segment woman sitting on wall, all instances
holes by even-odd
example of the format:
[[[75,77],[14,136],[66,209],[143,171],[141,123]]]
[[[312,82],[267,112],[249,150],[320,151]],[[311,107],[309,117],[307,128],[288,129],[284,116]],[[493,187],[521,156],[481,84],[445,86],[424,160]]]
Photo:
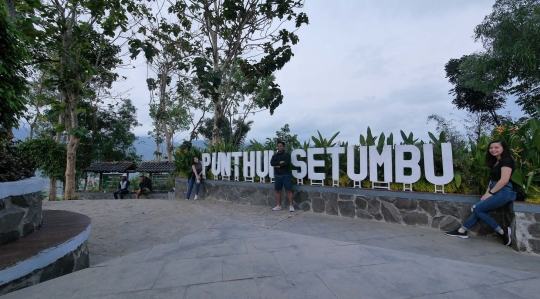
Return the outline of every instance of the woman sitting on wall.
[[[199,161],[198,157],[193,157],[192,160],[192,167],[191,165],[192,170],[189,176],[188,181],[188,187],[186,196],[186,200],[189,200],[194,183],[195,185],[195,193],[194,200],[197,200],[202,176],[202,169],[203,171],[202,163]]]
[[[467,232],[480,218],[486,222],[497,232],[503,237],[503,242],[506,246],[511,244],[512,231],[510,227],[502,227],[492,218],[488,214],[489,211],[499,208],[516,199],[516,194],[510,181],[515,165],[508,147],[504,141],[494,140],[488,146],[486,156],[486,165],[491,169],[490,174],[490,182],[485,194],[481,197],[481,201],[472,207],[472,214],[460,228],[446,233],[446,235],[464,238],[468,238]]]

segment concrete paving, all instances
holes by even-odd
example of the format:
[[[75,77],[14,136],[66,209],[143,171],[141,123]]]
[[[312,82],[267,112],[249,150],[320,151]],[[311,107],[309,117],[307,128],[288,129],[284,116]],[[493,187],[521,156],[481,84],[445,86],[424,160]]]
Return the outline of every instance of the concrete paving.
[[[101,200],[95,201],[45,202],[44,209],[60,209],[84,213],[92,218],[92,231],[89,241],[91,260],[90,268],[2,296],[2,298],[251,298],[517,298],[540,298],[540,256],[516,252],[493,238],[471,237],[467,240],[448,237],[436,230],[311,213],[282,211],[272,212],[269,207],[251,206],[227,202],[164,200]]]

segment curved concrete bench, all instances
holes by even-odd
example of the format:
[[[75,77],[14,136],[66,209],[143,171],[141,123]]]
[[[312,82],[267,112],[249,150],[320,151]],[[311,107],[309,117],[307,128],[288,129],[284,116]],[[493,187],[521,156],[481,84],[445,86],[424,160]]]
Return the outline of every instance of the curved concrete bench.
[[[52,210],[43,212],[44,221],[40,230],[36,231],[30,235],[17,241],[0,247],[0,291],[0,295],[26,287],[89,267],[89,254],[86,242],[89,236],[91,228],[89,216],[73,212]]]

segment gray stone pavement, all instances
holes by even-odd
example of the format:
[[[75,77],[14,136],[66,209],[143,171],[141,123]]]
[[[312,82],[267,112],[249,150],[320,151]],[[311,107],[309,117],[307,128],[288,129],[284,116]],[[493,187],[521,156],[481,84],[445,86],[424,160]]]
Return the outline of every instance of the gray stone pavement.
[[[251,206],[227,202],[164,200],[101,200],[95,201],[44,202],[44,209],[63,209],[82,213],[92,217],[92,230],[89,240],[91,268],[80,271],[6,295],[1,298],[488,298],[540,298],[540,256],[515,252],[492,238],[472,237],[466,240],[448,237],[436,230],[311,213],[281,211],[272,213],[269,207]]]

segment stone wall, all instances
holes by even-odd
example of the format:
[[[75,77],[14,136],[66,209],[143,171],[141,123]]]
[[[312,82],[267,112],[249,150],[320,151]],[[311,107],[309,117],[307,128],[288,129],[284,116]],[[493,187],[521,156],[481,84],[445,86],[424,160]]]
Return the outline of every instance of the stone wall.
[[[76,250],[68,253],[53,263],[41,269],[34,270],[33,272],[25,276],[0,286],[0,296],[5,294],[49,280],[80,270],[84,269],[89,267],[89,252],[86,240],[84,243],[79,246]]]
[[[471,207],[480,200],[478,196],[465,196],[452,194],[407,192],[381,190],[302,186],[294,185],[294,207],[304,211],[339,216],[394,223],[398,224],[419,226],[437,229],[444,231],[458,228],[471,214]],[[247,204],[269,206],[275,206],[275,193],[271,184],[225,181],[205,180],[201,186],[199,196],[200,200],[209,199],[237,202]],[[515,205],[522,211],[521,204],[510,204],[489,213],[500,225],[517,227],[519,234],[524,230],[521,226],[526,225],[521,218],[528,219],[527,230],[529,234],[514,242],[520,244],[526,242],[528,246],[521,246],[515,249],[538,253],[540,239],[538,222],[540,215],[540,208],[537,214],[521,216],[516,210],[516,219],[513,221]],[[471,230],[472,235],[492,236],[497,234],[485,222],[480,221]],[[187,179],[177,178],[175,198],[184,199],[187,189]],[[288,201],[286,195],[282,193],[282,203],[284,207],[288,206]]]
[[[28,235],[41,227],[43,219],[42,214],[42,198],[43,180],[28,179],[17,182],[10,182],[0,183],[0,189],[3,189],[0,193],[0,246],[17,240]]]
[[[515,244],[514,248],[520,251],[528,252],[532,252],[540,254],[540,213],[522,212],[515,212],[515,226],[516,230],[515,239]]]

